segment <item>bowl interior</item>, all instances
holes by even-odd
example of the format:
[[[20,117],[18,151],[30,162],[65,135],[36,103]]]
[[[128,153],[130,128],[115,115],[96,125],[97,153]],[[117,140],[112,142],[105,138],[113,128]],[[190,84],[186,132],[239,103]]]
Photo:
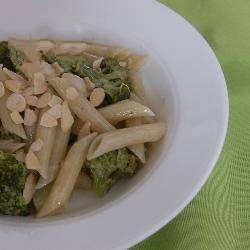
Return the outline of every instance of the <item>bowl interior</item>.
[[[144,183],[157,168],[159,164],[168,152],[174,137],[178,119],[178,98],[173,78],[166,68],[162,66],[162,58],[147,42],[131,36],[127,37],[112,30],[104,30],[96,32],[98,29],[89,24],[77,22],[77,23],[68,21],[66,24],[61,20],[53,21],[38,19],[32,30],[24,27],[30,27],[30,25],[25,25],[25,21],[20,23],[15,23],[10,27],[5,27],[0,35],[0,39],[3,40],[12,37],[37,39],[42,38],[72,40],[86,40],[92,42],[97,42],[126,47],[130,48],[137,53],[145,53],[149,54],[149,61],[141,71],[143,78],[150,106],[157,115],[157,119],[166,122],[168,127],[166,136],[160,142],[155,144],[150,147],[147,153],[147,162],[133,178],[121,181],[110,191],[108,195],[103,198],[97,197],[94,193],[81,190],[75,191],[68,208],[64,213],[47,219],[39,220],[42,223],[54,222],[59,220],[63,220],[69,218],[74,218],[87,216],[91,213],[96,213],[103,209],[107,209],[111,206],[115,206],[118,201],[125,198],[132,192]],[[1,217],[1,220],[7,223],[31,223],[38,220],[31,217],[23,218]]]

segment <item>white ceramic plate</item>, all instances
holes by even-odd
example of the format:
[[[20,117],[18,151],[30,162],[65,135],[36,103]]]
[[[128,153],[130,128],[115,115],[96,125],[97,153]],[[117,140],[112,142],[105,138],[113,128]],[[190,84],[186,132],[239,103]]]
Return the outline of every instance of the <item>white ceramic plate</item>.
[[[168,133],[164,140],[151,150],[148,163],[134,178],[119,185],[106,197],[102,199],[86,193],[79,193],[74,196],[70,207],[65,214],[45,220],[37,220],[30,218],[1,217],[0,235],[1,249],[58,249],[62,250],[103,249],[123,249],[129,247],[146,238],[174,218],[193,198],[207,179],[213,168],[221,151],[226,133],[228,118],[228,102],[226,86],[222,71],[211,49],[195,29],[183,19],[163,5],[151,0],[110,0],[38,1],[26,0],[20,1],[8,0],[1,3],[0,28],[0,40],[15,35],[31,36],[33,38],[56,38],[97,41],[132,47],[136,52],[148,53],[151,59],[142,72],[146,83],[148,94],[153,110],[159,115],[159,119],[168,121]]]

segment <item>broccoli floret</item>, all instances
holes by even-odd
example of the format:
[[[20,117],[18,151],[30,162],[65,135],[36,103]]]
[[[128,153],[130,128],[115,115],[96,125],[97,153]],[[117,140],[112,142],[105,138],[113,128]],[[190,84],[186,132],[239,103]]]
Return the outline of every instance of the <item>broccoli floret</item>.
[[[19,162],[15,159],[13,155],[0,151],[0,213],[8,215],[25,215],[29,214],[29,208],[26,204],[22,194],[24,189],[27,172],[27,170],[24,164]]]
[[[90,63],[87,62],[83,57],[79,56],[72,56],[62,55],[57,56],[53,54],[44,54],[44,60],[49,63],[57,62],[66,72],[71,72],[81,77],[89,77],[91,81],[95,83],[96,87],[99,87],[103,88],[106,94],[105,103],[110,104],[115,103],[122,100],[130,98],[130,86],[126,83],[128,78],[128,69],[121,67],[116,59],[108,58],[103,61],[101,67],[101,72],[92,68]]]
[[[121,149],[109,152],[95,159],[85,162],[86,171],[89,173],[92,180],[92,188],[98,195],[102,196],[106,194],[110,189],[120,178],[134,175],[135,172],[139,163],[137,157],[131,153],[127,148]]]
[[[15,69],[14,65],[11,60],[10,57],[10,51],[8,46],[8,42],[7,41],[4,41],[0,42],[0,64],[3,64],[3,66],[8,68],[10,70],[15,71]]]
[[[13,47],[9,46],[9,57],[13,64],[16,70],[20,69],[19,68],[22,64],[25,59],[25,57],[24,53],[18,50]]]
[[[14,134],[13,134],[6,130],[1,126],[0,127],[0,139],[3,140],[13,139],[15,142],[21,142],[22,140],[20,137]]]

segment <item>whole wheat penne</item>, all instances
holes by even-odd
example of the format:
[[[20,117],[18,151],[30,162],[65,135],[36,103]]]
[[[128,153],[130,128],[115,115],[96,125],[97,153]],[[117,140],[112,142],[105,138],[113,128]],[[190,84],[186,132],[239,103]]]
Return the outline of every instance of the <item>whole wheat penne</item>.
[[[90,190],[91,188],[91,180],[89,176],[82,171],[80,172],[78,177],[74,188],[79,189]]]
[[[145,147],[144,143],[139,143],[141,144],[131,145],[129,148],[140,160],[143,164],[144,163],[146,162],[145,155]],[[137,126],[142,124],[141,118],[134,118],[126,120],[126,127],[132,127]]]
[[[147,62],[148,58],[148,56],[146,55],[132,55],[127,58],[128,66],[128,68],[131,70],[135,70],[137,71],[142,68],[143,65]]]
[[[28,204],[29,204],[33,197],[35,192],[35,188],[37,180],[37,178],[35,174],[31,173],[27,176],[26,180],[25,185],[23,192],[23,196],[25,200],[25,203]]]
[[[152,124],[149,124],[137,126],[129,128],[119,129],[114,131],[108,132],[101,134],[95,138],[91,145],[88,151],[87,159],[90,160],[102,155],[102,154],[118,149],[133,145],[149,142],[153,142],[157,141],[162,138],[165,132],[166,128],[165,123],[156,123]]]
[[[24,139],[28,139],[26,135],[23,127],[22,124],[15,124],[11,118],[10,114],[12,113],[7,109],[6,104],[7,99],[9,95],[8,93],[4,93],[6,94],[4,96],[0,98],[0,117],[3,127],[8,131],[19,136],[20,137]]]
[[[84,124],[84,122],[77,117],[75,117],[74,122],[72,126],[71,132],[76,135],[78,135],[81,129]]]
[[[58,126],[56,132],[54,144],[49,163],[47,178],[46,179],[41,176],[38,181],[37,186],[36,184],[36,189],[39,189],[47,185],[53,181],[56,177],[58,173],[60,166],[61,161],[64,159],[66,153],[70,135],[70,130],[66,131],[68,132],[63,132],[60,126]]]
[[[86,158],[87,152],[90,144],[93,140],[96,137],[97,133],[93,133],[83,138],[75,143],[71,148],[68,153],[66,157],[63,165],[59,172],[57,177],[52,187],[48,197],[40,210],[37,215],[37,217],[43,217],[52,213],[59,208],[64,206],[68,200],[74,188],[77,179],[81,170],[83,164]]]
[[[91,124],[88,120],[82,127],[79,132],[78,135],[78,140],[79,140],[90,134],[91,130],[90,131]]]
[[[91,125],[91,128],[93,131],[102,132],[110,131],[115,129],[95,108],[86,98],[87,97],[81,96],[80,95],[73,100],[67,100],[69,104],[72,111],[84,122],[90,121]],[[66,90],[68,87],[70,83],[65,79],[59,78],[55,78],[55,79],[48,81],[51,85],[63,99],[66,99]]]
[[[36,153],[38,160],[39,158],[40,164],[40,168],[39,172],[42,177],[46,179],[48,176],[48,172],[50,159],[53,148],[53,147],[55,140],[56,133],[57,127],[45,127],[40,124],[41,119],[43,114],[49,109],[46,107],[41,110],[39,116],[37,128],[36,133],[36,140],[40,139],[43,141],[43,145],[41,150],[37,152]]]
[[[124,100],[105,107],[98,110],[103,117],[112,124],[116,124],[121,121],[126,120],[130,118],[153,116],[155,116],[155,114],[147,107],[137,102],[129,100]]]

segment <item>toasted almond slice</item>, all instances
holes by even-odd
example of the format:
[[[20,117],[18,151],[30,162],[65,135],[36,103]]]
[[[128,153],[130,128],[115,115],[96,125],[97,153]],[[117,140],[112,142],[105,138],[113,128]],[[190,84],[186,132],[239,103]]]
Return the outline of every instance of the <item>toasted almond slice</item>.
[[[12,121],[16,124],[22,124],[24,121],[22,117],[19,112],[15,111],[14,111],[10,114]]]
[[[85,94],[86,94],[87,90],[86,84],[85,84],[84,80],[80,77],[71,73],[65,73],[62,75],[62,79],[66,79],[68,83],[69,82],[71,83],[67,85],[69,85],[77,89],[80,93]]]
[[[22,82],[18,80],[6,80],[5,83],[6,88],[13,92],[20,92],[23,88],[24,90],[25,85],[24,82]]]
[[[17,151],[16,152],[14,155],[15,159],[20,162],[25,162],[25,154],[23,149],[21,149]]]
[[[52,107],[58,104],[61,104],[63,101],[61,98],[55,95],[53,95],[51,99],[48,103],[49,106]]]
[[[42,148],[44,144],[43,140],[42,140],[39,138],[31,144],[30,149],[31,151],[36,152],[41,151]]]
[[[22,91],[22,95],[25,96],[33,95],[34,93],[34,87],[32,86],[30,86],[26,88]]]
[[[95,88],[95,84],[88,78],[90,77],[86,77],[85,76],[84,81],[88,90],[93,90]]]
[[[47,91],[47,89],[48,87],[43,74],[39,72],[36,72],[34,75],[34,94],[37,95],[42,94]]]
[[[62,105],[60,104],[58,104],[54,106],[47,111],[48,113],[49,114],[55,118],[56,119],[62,118],[61,117],[62,109]]]
[[[37,119],[37,116],[34,110],[28,109],[26,109],[24,115],[24,125],[28,126],[32,126],[36,123]]]
[[[74,122],[74,119],[69,108],[68,103],[67,101],[64,101],[62,105],[62,112],[61,123],[61,127],[63,132],[67,132],[70,129]]]
[[[76,99],[79,95],[77,91],[74,87],[69,87],[66,91],[66,97],[67,99],[72,100]]]
[[[48,127],[53,127],[57,126],[58,123],[56,118],[55,118],[51,115],[49,113],[45,112],[42,116],[40,123],[41,126]]]
[[[98,59],[93,62],[93,69],[99,69],[104,58],[102,57]]]
[[[30,150],[29,151],[26,155],[25,160],[26,165],[28,169],[39,170],[41,166],[40,162],[36,155],[35,154],[35,153]]]
[[[126,66],[127,68],[127,63],[123,61],[120,61],[119,64],[120,66],[125,68]]]
[[[28,95],[26,96],[25,97],[26,103],[31,106],[36,106],[38,99],[39,98],[33,95]]]
[[[25,110],[26,104],[25,98],[20,94],[18,93],[14,93],[12,94],[7,98],[6,105],[8,109],[12,111],[16,111],[21,112]]]
[[[19,81],[24,82],[26,82],[24,78],[20,75],[7,69],[8,68],[3,68],[3,70],[10,79]]]
[[[95,88],[92,92],[90,96],[90,103],[95,107],[99,106],[103,101],[105,97],[105,93],[103,88]]]
[[[63,72],[64,74],[64,69],[57,63],[59,62],[56,62],[52,64],[53,69],[54,69],[57,76],[62,74]]]
[[[51,99],[51,93],[47,92],[45,93],[41,96],[38,98],[37,105],[36,103],[37,108],[42,108],[46,107]]]
[[[5,92],[5,88],[3,82],[0,81],[0,99],[3,95],[4,97]]]

